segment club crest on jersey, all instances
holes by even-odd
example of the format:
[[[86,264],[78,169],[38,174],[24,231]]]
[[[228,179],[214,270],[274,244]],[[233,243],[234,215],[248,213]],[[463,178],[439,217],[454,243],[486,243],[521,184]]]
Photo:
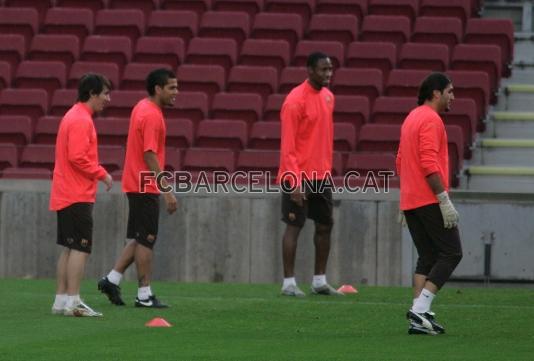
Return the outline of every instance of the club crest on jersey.
[[[325,101],[328,103],[330,103],[332,101],[332,97],[330,95],[326,95],[325,97]]]

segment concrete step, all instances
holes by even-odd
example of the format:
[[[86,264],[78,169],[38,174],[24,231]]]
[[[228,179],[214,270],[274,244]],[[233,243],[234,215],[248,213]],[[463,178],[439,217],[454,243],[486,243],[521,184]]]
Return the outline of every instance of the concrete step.
[[[496,111],[490,114],[490,120],[488,124],[487,132],[483,135],[496,138],[504,138],[521,139],[530,138],[534,139],[534,112],[522,112],[500,111]]]
[[[526,192],[530,193],[534,192],[534,167],[514,167],[492,166],[469,166],[466,170],[466,180],[463,184],[465,189],[477,191],[496,192],[522,193]]]
[[[517,112],[534,111],[534,85],[523,83],[509,83],[503,86],[502,86],[499,100],[495,107],[495,110],[502,111],[506,111],[508,110]]]
[[[480,151],[479,164],[483,165],[504,166],[530,166],[534,167],[534,138],[532,139],[482,139],[479,143]]]

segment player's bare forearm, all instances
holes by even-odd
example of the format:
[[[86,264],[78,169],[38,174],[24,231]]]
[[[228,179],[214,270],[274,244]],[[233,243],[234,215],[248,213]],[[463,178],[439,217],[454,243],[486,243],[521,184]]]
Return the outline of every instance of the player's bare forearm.
[[[439,194],[445,191],[445,189],[441,181],[441,179],[438,173],[437,172],[431,174],[426,177],[427,182],[431,188],[434,194]]]
[[[153,173],[157,175],[161,173],[161,169],[156,153],[155,153],[151,151],[148,151],[144,152],[144,159],[145,163],[150,171],[155,172]],[[160,179],[159,177],[161,184],[159,185],[163,188],[167,188],[168,186],[166,179],[162,176]]]

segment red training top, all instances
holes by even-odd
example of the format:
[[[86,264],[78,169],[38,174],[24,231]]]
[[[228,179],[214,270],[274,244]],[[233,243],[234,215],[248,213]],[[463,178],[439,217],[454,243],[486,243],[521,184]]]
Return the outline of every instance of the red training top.
[[[448,151],[447,136],[443,122],[437,112],[429,106],[423,105],[411,111],[404,121],[401,130],[401,137],[396,162],[397,172],[400,177],[400,210],[408,210],[439,202],[427,182],[426,177],[434,173],[439,173],[443,185],[448,192],[449,178]]]
[[[333,147],[333,119],[334,97],[331,91],[324,87],[319,91],[313,88],[306,80],[290,92],[286,98],[281,110],[281,143],[280,166],[277,181],[288,181],[290,185],[301,184],[304,177],[309,179],[320,180],[330,175],[332,169]],[[292,172],[293,176],[287,177],[288,173]]]
[[[149,172],[148,167],[144,160],[144,152],[151,151],[156,153],[160,167],[163,170],[165,163],[165,144],[166,128],[164,118],[160,107],[149,99],[146,98],[139,101],[133,109],[130,118],[130,123],[127,141],[126,154],[122,180],[122,186],[123,192],[160,194],[153,177],[144,179],[144,184],[141,188],[140,172]]]
[[[91,109],[84,103],[78,102],[70,108],[61,121],[56,139],[55,160],[50,201],[50,210],[60,210],[78,202],[95,202],[97,181],[104,178],[107,173],[105,169],[99,165],[98,158],[97,137],[93,122]]]

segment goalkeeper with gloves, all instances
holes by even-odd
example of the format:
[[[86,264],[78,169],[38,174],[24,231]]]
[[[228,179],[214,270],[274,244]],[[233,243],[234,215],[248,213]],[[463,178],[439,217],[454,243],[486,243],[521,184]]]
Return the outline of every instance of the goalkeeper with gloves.
[[[406,118],[402,126],[400,143],[397,158],[397,171],[400,178],[400,200],[401,218],[407,225],[418,253],[418,258],[413,283],[414,298],[412,307],[407,314],[410,334],[437,334],[445,332],[444,327],[436,322],[434,315],[430,310],[432,301],[462,259],[462,251],[458,228],[459,215],[448,196],[449,176],[447,136],[444,125],[439,113],[449,111],[450,102],[454,99],[452,81],[443,73],[432,73],[421,82],[418,97],[418,107],[412,110]]]

